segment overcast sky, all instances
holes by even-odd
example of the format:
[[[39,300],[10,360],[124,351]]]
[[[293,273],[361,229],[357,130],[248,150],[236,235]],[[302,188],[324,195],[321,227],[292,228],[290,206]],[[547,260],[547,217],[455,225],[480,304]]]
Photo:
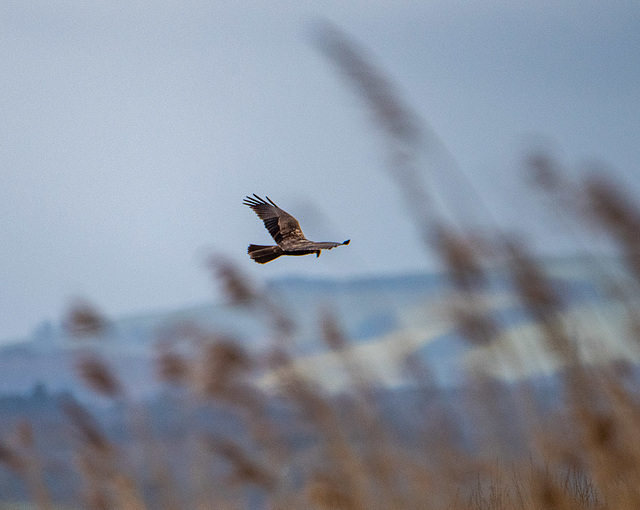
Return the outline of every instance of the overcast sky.
[[[437,132],[470,180],[452,180],[441,193],[475,216],[468,184],[478,188],[489,210],[487,224],[497,219],[505,229],[521,231],[547,220],[533,219],[518,160],[530,140],[545,136],[569,167],[592,158],[606,162],[617,180],[635,194],[640,187],[640,4],[636,0],[502,1],[241,1],[113,0],[109,2],[49,0],[3,0],[0,11],[0,340],[27,335],[42,319],[58,320],[72,296],[85,296],[111,316],[177,308],[211,299],[216,293],[203,262],[211,249],[227,254],[259,282],[282,275],[335,276],[416,271],[432,268],[432,258],[422,250],[392,181],[385,172],[385,154],[363,103],[313,44],[308,31],[319,18],[333,22],[362,45],[397,86],[405,102]],[[246,256],[247,244],[271,242],[259,219],[240,202],[248,194],[267,195],[299,219],[307,236],[315,240],[352,240],[351,245],[314,257],[280,259],[261,267]],[[550,247],[564,248],[551,229],[542,236]]]

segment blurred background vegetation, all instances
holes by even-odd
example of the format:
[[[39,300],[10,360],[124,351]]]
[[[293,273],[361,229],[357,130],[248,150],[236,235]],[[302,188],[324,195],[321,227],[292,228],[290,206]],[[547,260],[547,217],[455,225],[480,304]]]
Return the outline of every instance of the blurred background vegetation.
[[[386,171],[396,185],[414,231],[425,252],[438,257],[445,272],[432,276],[407,276],[390,282],[368,281],[366,300],[346,284],[327,283],[321,290],[306,280],[288,281],[290,294],[254,284],[233,261],[218,252],[209,258],[210,271],[229,302],[219,314],[227,323],[207,324],[209,308],[171,317],[149,329],[137,324],[152,347],[147,372],[128,364],[120,349],[130,338],[118,338],[123,328],[86,300],[70,304],[62,329],[74,347],[48,358],[41,373],[67,371],[85,386],[80,392],[57,391],[37,382],[29,395],[1,397],[0,508],[26,508],[220,509],[243,508],[296,509],[636,509],[640,507],[639,385],[640,309],[637,302],[640,273],[640,207],[597,166],[570,175],[549,147],[532,147],[521,158],[532,188],[569,238],[582,236],[585,229],[609,238],[617,250],[605,256],[588,253],[568,259],[543,259],[532,253],[525,238],[496,224],[479,230],[456,214],[455,202],[445,216],[428,179],[428,167],[438,167],[464,186],[463,200],[487,208],[442,141],[411,108],[366,51],[335,26],[319,22],[313,32],[314,43],[365,106],[386,157]],[[374,348],[357,338],[354,318],[363,308],[387,334]],[[384,310],[411,307],[411,327],[399,330]],[[141,398],[136,384],[154,388],[154,398]],[[307,334],[318,336],[315,347],[300,341]],[[29,355],[14,346],[12,356]],[[425,330],[439,343],[424,341]],[[41,338],[56,336],[45,327]]]

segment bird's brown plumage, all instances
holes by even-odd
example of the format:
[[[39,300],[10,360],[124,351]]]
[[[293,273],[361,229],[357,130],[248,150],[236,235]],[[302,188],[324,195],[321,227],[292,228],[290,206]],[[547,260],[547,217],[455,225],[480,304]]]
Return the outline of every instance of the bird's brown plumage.
[[[278,207],[273,201],[266,197],[266,201],[260,197],[254,194],[252,198],[248,196],[244,199],[243,204],[251,208],[260,218],[276,243],[276,246],[252,245],[248,246],[248,253],[252,259],[259,263],[263,264],[283,255],[291,255],[296,256],[312,254],[320,255],[321,250],[329,250],[337,246],[349,244],[350,240],[341,243],[333,242],[316,242],[306,239],[300,227],[299,223],[294,217]]]

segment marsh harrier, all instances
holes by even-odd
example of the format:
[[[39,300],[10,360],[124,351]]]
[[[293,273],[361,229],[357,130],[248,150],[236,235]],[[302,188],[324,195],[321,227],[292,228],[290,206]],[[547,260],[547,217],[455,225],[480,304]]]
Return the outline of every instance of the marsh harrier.
[[[273,201],[266,197],[266,201],[260,197],[254,194],[252,198],[248,196],[244,199],[243,204],[251,208],[263,221],[266,228],[277,244],[268,246],[250,244],[248,248],[248,254],[256,263],[264,264],[283,255],[299,256],[303,255],[314,254],[319,257],[322,250],[328,250],[341,245],[349,245],[350,239],[341,243],[335,242],[316,242],[306,239],[300,227],[299,223],[294,217],[278,207]]]

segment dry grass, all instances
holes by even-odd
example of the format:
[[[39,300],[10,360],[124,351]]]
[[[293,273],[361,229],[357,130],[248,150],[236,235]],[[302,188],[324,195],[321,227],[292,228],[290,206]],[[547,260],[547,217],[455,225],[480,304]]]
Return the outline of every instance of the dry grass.
[[[175,389],[180,396],[173,413],[183,420],[188,433],[170,442],[154,433],[146,417],[103,359],[94,354],[80,359],[75,366],[85,384],[105,398],[124,403],[129,417],[126,444],[110,439],[86,409],[73,400],[62,406],[74,439],[69,455],[80,477],[80,493],[72,497],[83,509],[224,509],[247,508],[292,509],[442,509],[459,510],[640,509],[640,409],[637,390],[624,363],[586,364],[575,340],[580,325],[569,324],[562,318],[567,306],[561,291],[523,245],[502,232],[483,240],[437,217],[418,166],[421,145],[433,143],[411,110],[400,102],[393,86],[341,32],[325,27],[320,33],[323,51],[336,63],[370,109],[390,149],[391,173],[401,190],[426,248],[440,255],[461,297],[450,311],[464,337],[473,345],[486,348],[517,368],[530,362],[511,351],[501,352],[497,337],[506,334],[490,315],[482,293],[488,281],[486,264],[503,261],[520,301],[535,322],[543,347],[561,368],[562,382],[556,390],[561,406],[542,411],[532,389],[523,384],[509,402],[487,377],[470,372],[473,399],[467,409],[473,423],[472,438],[461,439],[460,411],[432,386],[430,368],[416,358],[407,359],[407,377],[416,389],[417,398],[402,411],[411,417],[414,433],[404,437],[382,407],[374,380],[366,365],[349,350],[349,342],[335,315],[319,312],[326,348],[339,355],[350,382],[350,391],[338,397],[325,393],[292,363],[291,343],[296,327],[269,297],[260,294],[228,259],[212,257],[210,266],[233,304],[269,316],[274,340],[270,351],[257,357],[244,349],[242,343],[186,324],[158,338],[157,383]],[[592,176],[568,190],[575,198],[577,223],[589,218],[616,240],[633,276],[640,277],[640,214],[634,204],[605,178]],[[54,508],[44,477],[36,441],[28,422],[15,431],[2,431],[0,461],[28,485],[35,508]],[[103,333],[108,323],[92,306],[82,302],[71,309],[67,323],[70,332],[79,337]],[[548,156],[538,153],[527,159],[534,181],[552,194],[563,181]],[[527,453],[495,459],[509,433],[500,428],[499,413],[515,414]],[[207,430],[191,418],[202,408],[221,409],[237,423],[234,434]],[[275,394],[263,393],[253,383],[258,375],[287,366]],[[187,476],[176,474],[172,453],[177,448],[188,457]],[[628,293],[622,296],[631,318],[640,317],[640,312]],[[637,349],[640,328],[630,326],[627,341]]]

